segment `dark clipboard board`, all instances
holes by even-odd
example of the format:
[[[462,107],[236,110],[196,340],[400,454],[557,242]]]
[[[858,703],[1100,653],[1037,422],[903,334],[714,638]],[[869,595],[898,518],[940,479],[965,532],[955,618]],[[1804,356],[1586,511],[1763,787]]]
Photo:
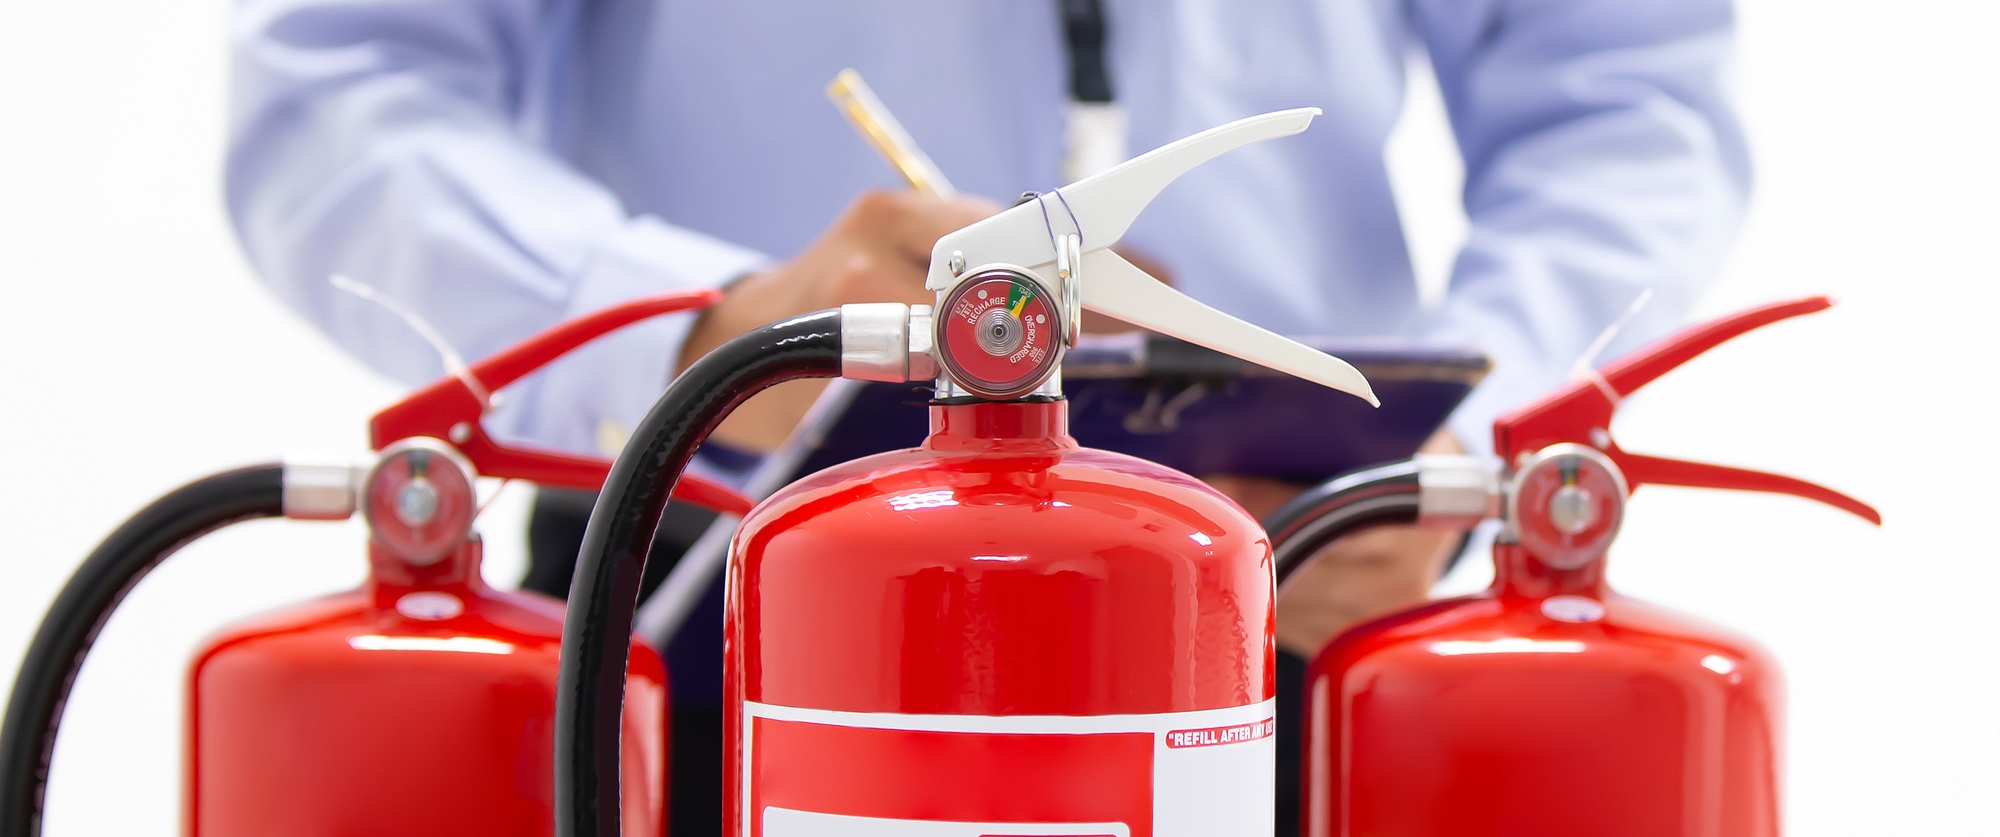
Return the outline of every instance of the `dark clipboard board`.
[[[1130,334],[1105,337],[1086,336],[1064,361],[1064,390],[1070,401],[1071,434],[1083,445],[1145,458],[1197,476],[1221,474],[1264,477],[1311,485],[1352,469],[1410,457],[1491,368],[1486,356],[1474,350],[1369,341],[1304,338],[1300,341],[1348,360],[1368,377],[1383,406],[1375,408],[1356,398],[1167,336]],[[927,433],[929,387],[871,382],[853,387],[842,410],[818,415],[808,438],[814,443],[785,482],[855,458],[919,444]]]

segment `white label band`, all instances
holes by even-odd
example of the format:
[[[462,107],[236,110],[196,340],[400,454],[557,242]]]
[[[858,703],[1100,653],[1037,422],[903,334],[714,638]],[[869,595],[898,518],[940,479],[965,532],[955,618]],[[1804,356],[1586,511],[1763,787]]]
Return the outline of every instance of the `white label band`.
[[[1203,837],[1270,834],[1274,820],[1275,742],[1274,701],[1200,712],[1102,716],[970,716],[835,712],[746,703],[744,712],[743,837]]]

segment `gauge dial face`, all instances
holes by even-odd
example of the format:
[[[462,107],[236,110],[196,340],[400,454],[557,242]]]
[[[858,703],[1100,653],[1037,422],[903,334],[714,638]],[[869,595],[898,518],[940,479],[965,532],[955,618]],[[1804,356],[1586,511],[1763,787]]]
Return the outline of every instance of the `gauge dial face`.
[[[1059,337],[1063,330],[1054,302],[1037,281],[1011,270],[989,268],[957,284],[941,306],[946,316],[939,318],[937,346],[948,375],[965,390],[984,397],[1003,399],[1017,397],[1035,389],[1052,374],[1061,354]]]
[[[1576,569],[1603,555],[1618,532],[1627,493],[1626,484],[1613,463],[1593,449],[1567,444],[1548,448],[1518,474],[1513,497],[1513,520],[1521,545],[1546,564],[1557,569]]]
[[[455,550],[468,535],[476,505],[476,495],[468,472],[448,451],[418,444],[389,452],[370,473],[366,489],[365,514],[374,540],[389,552],[417,564],[429,564]]]

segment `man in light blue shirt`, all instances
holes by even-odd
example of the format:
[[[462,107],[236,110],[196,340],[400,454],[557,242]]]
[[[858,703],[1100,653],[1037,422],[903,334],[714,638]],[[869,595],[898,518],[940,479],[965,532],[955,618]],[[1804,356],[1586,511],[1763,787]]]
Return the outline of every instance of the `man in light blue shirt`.
[[[554,323],[630,297],[676,288],[729,287],[729,299],[704,316],[657,320],[594,345],[519,388],[493,420],[497,431],[560,447],[595,450],[600,428],[634,424],[684,357],[752,325],[834,303],[888,298],[917,302],[930,240],[998,208],[989,201],[1061,184],[1068,59],[1057,0],[241,0],[232,29],[235,75],[227,187],[229,212],[257,272],[292,306],[378,370],[412,384],[440,375],[438,358],[392,316],[327,285],[340,272],[375,285],[422,313],[466,356],[479,357]],[[1142,215],[1124,240],[1190,295],[1281,333],[1414,338],[1480,345],[1499,363],[1448,426],[1457,443],[1484,452],[1496,414],[1560,383],[1590,340],[1647,288],[1656,295],[1605,356],[1665,332],[1685,315],[1739,222],[1748,182],[1746,151],[1721,83],[1734,32],[1727,0],[1106,0],[1107,69],[1137,151],[1260,111],[1315,105],[1326,112],[1305,134],[1236,151],[1185,176]],[[1402,104],[1405,48],[1429,51],[1465,162],[1468,236],[1441,306],[1420,307],[1382,151]],[[823,85],[844,67],[857,67],[961,191],[987,200],[862,193],[899,185],[822,96]],[[1368,607],[1398,604],[1429,582],[1430,563],[1400,573]],[[784,428],[788,411],[775,407],[729,431],[752,447]]]

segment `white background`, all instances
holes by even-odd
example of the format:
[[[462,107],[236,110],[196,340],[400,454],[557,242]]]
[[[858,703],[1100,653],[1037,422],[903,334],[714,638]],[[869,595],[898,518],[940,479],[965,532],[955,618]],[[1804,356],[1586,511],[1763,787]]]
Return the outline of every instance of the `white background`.
[[[2000,6],[1972,1],[1743,0],[1738,89],[1758,162],[1754,209],[1737,251],[1702,307],[1704,316],[1811,292],[1835,294],[1839,308],[1758,332],[1679,370],[1629,404],[1616,431],[1629,449],[1775,470],[1823,482],[1875,502],[1888,520],[1880,532],[1830,509],[1790,499],[1647,487],[1637,497],[1611,573],[1619,588],[1743,629],[1775,649],[1790,677],[1789,823],[1798,834],[1993,834],[2000,817],[2000,646],[1994,626],[2000,559],[1990,515],[2000,511],[2000,443],[1995,442],[1996,257]],[[219,469],[303,452],[360,453],[366,416],[398,396],[280,308],[252,280],[228,233],[219,202],[225,75],[223,2],[16,2],[0,4],[0,433],[0,666],[11,673],[36,621],[77,560],[126,515],[173,486]],[[357,583],[363,566],[357,526],[273,522],[234,528],[188,548],[142,584],[108,626],[77,686],[55,758],[48,835],[176,833],[181,669],[198,637],[239,616]],[[1455,205],[1458,169],[1433,86],[1420,81],[1392,153],[1420,271],[1434,288],[1464,227]],[[518,578],[526,491],[515,490],[487,515],[490,579]],[[1446,587],[1477,587],[1481,568],[1470,567]]]

